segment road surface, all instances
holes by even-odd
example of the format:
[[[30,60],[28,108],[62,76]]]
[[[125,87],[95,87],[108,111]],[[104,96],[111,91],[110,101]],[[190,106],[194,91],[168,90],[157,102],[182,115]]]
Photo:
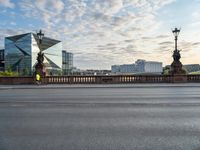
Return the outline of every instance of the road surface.
[[[84,88],[83,86],[63,87],[55,86],[13,86],[1,86],[0,91],[0,150],[200,150],[200,84],[181,84],[174,86],[169,84],[155,85],[144,85],[134,86],[110,86],[108,87],[96,86]]]

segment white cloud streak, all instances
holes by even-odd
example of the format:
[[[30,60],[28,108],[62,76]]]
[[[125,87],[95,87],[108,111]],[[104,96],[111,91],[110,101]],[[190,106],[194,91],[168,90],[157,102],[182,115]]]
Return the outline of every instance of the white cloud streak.
[[[0,6],[2,6],[8,8],[14,8],[15,6],[16,5],[9,0],[0,0]]]

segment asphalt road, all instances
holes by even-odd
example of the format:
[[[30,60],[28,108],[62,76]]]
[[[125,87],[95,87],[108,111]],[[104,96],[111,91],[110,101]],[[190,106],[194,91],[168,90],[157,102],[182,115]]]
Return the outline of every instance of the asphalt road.
[[[178,86],[151,86],[125,87],[100,87],[96,86],[92,88],[76,87],[60,88],[51,86],[51,88],[33,88],[29,87],[1,88],[0,91],[0,150],[200,150],[200,85],[195,84],[195,86],[185,84]]]

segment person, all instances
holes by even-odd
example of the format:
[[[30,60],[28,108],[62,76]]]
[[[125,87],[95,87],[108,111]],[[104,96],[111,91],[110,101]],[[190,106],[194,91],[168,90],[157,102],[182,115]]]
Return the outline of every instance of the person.
[[[41,79],[39,74],[37,72],[36,75],[36,82],[38,85],[41,84]]]

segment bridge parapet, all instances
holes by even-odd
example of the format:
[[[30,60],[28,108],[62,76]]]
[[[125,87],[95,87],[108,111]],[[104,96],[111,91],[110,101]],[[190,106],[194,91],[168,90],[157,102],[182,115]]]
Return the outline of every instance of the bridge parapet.
[[[42,77],[42,82],[46,84],[117,84],[146,83],[191,83],[200,82],[200,75],[112,75],[110,76],[47,76],[43,78]],[[34,84],[35,82],[33,77],[0,77],[0,84]]]

